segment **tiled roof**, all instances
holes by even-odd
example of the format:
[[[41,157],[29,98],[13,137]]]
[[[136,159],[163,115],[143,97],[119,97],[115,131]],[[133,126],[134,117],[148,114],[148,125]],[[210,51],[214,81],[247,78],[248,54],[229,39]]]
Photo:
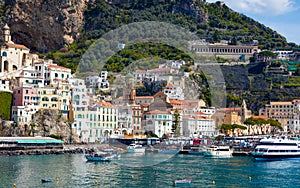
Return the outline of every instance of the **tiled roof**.
[[[31,50],[25,46],[20,44],[10,43],[6,43],[5,45],[9,47],[22,49],[29,50]]]
[[[182,101],[180,100],[169,100],[169,103],[173,105],[182,105]]]
[[[251,117],[256,119],[260,118],[266,120],[270,119],[266,116],[251,116]]]
[[[136,96],[136,99],[153,99],[155,97],[151,96]]]
[[[48,64],[48,68],[55,68],[66,69],[70,70],[71,69],[61,66],[59,66],[54,64],[50,64],[49,66]]]
[[[211,118],[204,116],[184,116],[181,118],[186,119],[199,119],[197,120],[206,119],[211,119]]]
[[[115,106],[110,103],[103,101],[100,102],[98,102],[98,104],[104,107],[114,108],[113,107]]]
[[[153,110],[145,113],[146,114],[172,114],[168,111],[163,111],[157,110]]]

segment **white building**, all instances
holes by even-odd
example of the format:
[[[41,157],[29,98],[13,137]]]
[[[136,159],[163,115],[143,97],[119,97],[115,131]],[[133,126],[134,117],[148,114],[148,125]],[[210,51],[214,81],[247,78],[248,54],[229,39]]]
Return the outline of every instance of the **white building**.
[[[277,59],[284,60],[289,60],[292,55],[293,55],[293,51],[287,50],[277,50],[272,52],[275,53],[277,55]]]
[[[167,111],[153,110],[152,111],[146,112],[143,116],[143,123],[145,132],[151,132],[155,134],[159,137],[162,137],[165,133],[165,135],[169,135],[173,133],[172,130],[172,114],[169,112]]]
[[[167,95],[170,100],[184,100],[184,95],[183,90],[179,87],[175,86],[171,84],[167,84],[167,86],[163,88],[163,93]]]
[[[0,60],[1,58],[0,65],[0,73],[8,73],[12,71],[18,70],[22,67],[30,65],[32,63],[32,59],[30,58],[29,53],[30,49],[25,46],[20,44],[16,44],[11,40],[10,29],[7,24],[3,27],[3,32],[4,44],[1,48],[1,54]]]
[[[1,80],[0,78],[0,91],[12,92],[9,88],[9,80]]]
[[[112,104],[105,102],[96,102],[96,100],[90,108],[86,111],[80,111],[76,112],[75,118],[75,122],[73,124],[73,128],[76,129],[78,135],[80,135],[81,141],[89,143],[93,143],[97,141],[101,142],[108,138],[111,134],[112,135],[117,128],[118,122],[118,109],[113,106]]]
[[[82,139],[82,135],[88,134],[84,131],[88,132],[88,130],[82,130],[82,127],[86,127],[87,123],[87,118],[85,118],[87,115],[89,102],[90,98],[87,93],[87,89],[85,84],[85,80],[81,79],[73,78],[69,80],[72,90],[72,107],[74,115],[74,121],[72,124],[72,130],[78,134]]]
[[[218,135],[218,131],[215,128],[215,124],[214,120],[208,117],[204,116],[184,116],[183,119],[183,136],[190,137],[198,137],[207,136],[212,137]]]
[[[56,65],[57,64],[47,64],[47,69],[45,73],[47,75],[47,79],[45,80],[48,80],[50,85],[56,85],[60,83],[61,82],[67,82],[68,79],[71,78],[71,69]]]
[[[138,82],[140,82],[146,79],[148,79],[148,81],[157,81],[160,76],[162,76],[166,75],[171,74],[171,69],[169,68],[154,68],[156,69],[146,70],[137,70],[133,72],[133,76],[135,81]]]

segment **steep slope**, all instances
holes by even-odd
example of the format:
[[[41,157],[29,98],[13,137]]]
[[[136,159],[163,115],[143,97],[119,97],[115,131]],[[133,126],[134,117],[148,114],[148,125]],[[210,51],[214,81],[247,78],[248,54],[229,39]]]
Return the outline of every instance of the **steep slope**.
[[[13,1],[5,0],[3,4],[5,9],[6,9],[5,20],[11,28],[12,36],[14,41],[25,45],[29,47],[34,51],[46,52],[47,51],[56,50],[64,46],[64,44],[71,44],[80,34],[79,30],[83,22],[83,13],[85,5],[89,0],[37,0],[33,1],[23,0],[17,0]]]

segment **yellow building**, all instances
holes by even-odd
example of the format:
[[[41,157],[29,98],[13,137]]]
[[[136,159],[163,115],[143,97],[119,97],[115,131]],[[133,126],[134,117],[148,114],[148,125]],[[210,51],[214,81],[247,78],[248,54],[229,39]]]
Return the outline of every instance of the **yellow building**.
[[[39,98],[39,108],[42,109],[59,109],[59,94],[56,88],[48,87],[44,87],[46,88],[38,88],[38,91],[37,91]]]
[[[42,109],[56,109],[61,111],[63,115],[67,116],[69,109],[70,102],[71,98],[71,89],[70,84],[66,83],[60,83],[58,87],[52,88],[54,87],[48,87],[40,88],[39,87],[37,92],[39,97],[39,108]]]

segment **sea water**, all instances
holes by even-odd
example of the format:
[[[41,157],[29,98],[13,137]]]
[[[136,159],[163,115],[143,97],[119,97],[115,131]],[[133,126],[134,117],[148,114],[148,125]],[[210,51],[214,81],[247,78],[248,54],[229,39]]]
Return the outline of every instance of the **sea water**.
[[[72,188],[77,187],[134,187],[138,188],[147,187],[173,187],[173,180],[177,179],[192,178],[192,183],[189,187],[225,187],[240,188],[255,187],[272,188],[276,187],[280,188],[285,187],[300,187],[300,160],[290,160],[257,162],[251,157],[211,158],[202,156],[182,155],[176,155],[168,156],[151,154],[131,155],[124,155],[116,161],[108,163],[87,162],[82,154],[64,154],[60,155],[13,156],[0,156],[0,188],[15,187],[19,188],[24,187],[68,187]],[[40,181],[45,178],[51,178],[53,182],[45,183]]]

